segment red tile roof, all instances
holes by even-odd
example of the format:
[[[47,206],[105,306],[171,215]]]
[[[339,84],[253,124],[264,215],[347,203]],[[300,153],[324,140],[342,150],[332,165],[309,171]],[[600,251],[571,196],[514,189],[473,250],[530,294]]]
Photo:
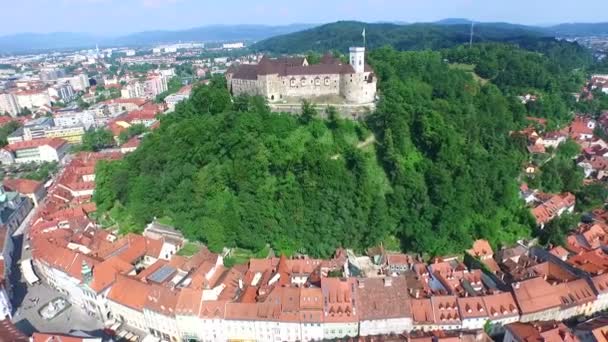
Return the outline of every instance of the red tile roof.
[[[545,341],[556,342],[579,342],[578,338],[574,336],[570,330],[562,323],[553,322],[533,323],[521,323],[517,322],[506,325],[505,328],[515,337],[517,341],[526,342],[541,342]]]
[[[67,141],[63,139],[57,138],[43,138],[41,139],[35,139],[33,140],[16,142],[5,146],[5,149],[12,151],[16,151],[26,149],[35,148],[46,145],[51,147],[55,149],[58,149],[66,145],[67,145]]]
[[[471,256],[484,258],[485,257],[491,257],[493,256],[493,252],[492,248],[487,240],[481,239],[474,241],[472,248],[466,251],[471,255]]]
[[[574,205],[576,200],[574,195],[570,193],[562,193],[564,194],[554,195],[552,197],[535,208],[532,209],[532,213],[536,219],[538,224],[543,224],[548,222],[555,217],[560,210],[566,209]]]
[[[115,283],[108,294],[107,298],[115,303],[123,305],[138,311],[142,311],[148,299],[148,296],[151,290],[151,285],[139,281],[132,277],[118,274]]]
[[[115,282],[117,274],[126,274],[134,270],[133,266],[117,257],[112,257],[98,264],[93,270],[93,277],[92,281],[89,285],[90,288],[98,293],[104,290],[110,286]]]
[[[7,189],[24,194],[32,194],[38,191],[43,185],[43,183],[38,181],[27,179],[4,179],[2,183]]]

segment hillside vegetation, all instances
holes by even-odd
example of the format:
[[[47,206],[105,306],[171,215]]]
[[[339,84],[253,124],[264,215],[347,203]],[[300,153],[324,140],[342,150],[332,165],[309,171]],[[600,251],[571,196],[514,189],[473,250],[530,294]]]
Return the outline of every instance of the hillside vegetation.
[[[337,50],[341,52],[347,52],[349,47],[363,45],[362,31],[365,26],[367,47],[373,49],[385,46],[391,46],[399,50],[432,50],[448,48],[470,42],[470,25],[451,25],[417,24],[404,25],[390,24],[373,24],[350,21],[343,21],[316,27],[306,30],[274,37],[259,42],[251,46],[253,50],[280,54],[301,53],[309,51],[325,52],[331,50]],[[498,24],[480,24],[475,27],[474,42],[524,42],[546,36],[543,32],[514,25]]]
[[[381,242],[400,242],[392,248],[435,254],[460,251],[477,238],[484,237],[497,245],[530,235],[534,221],[519,198],[516,179],[525,157],[525,144],[510,139],[509,132],[525,125],[526,108],[512,95],[524,90],[543,92],[548,97],[539,112],[554,121],[567,116],[570,104],[566,99],[556,103],[551,99],[575,86],[574,73],[566,67],[567,62],[502,44],[484,44],[464,52],[457,48],[438,52],[399,52],[390,48],[377,49],[368,55],[380,81],[381,100],[375,113],[365,123],[340,120],[330,111],[329,120],[318,120],[310,106],[305,106],[302,117],[270,112],[263,99],[240,97],[232,101],[222,79],[194,89],[191,99],[177,106],[175,113],[163,118],[159,129],[146,136],[139,149],[121,161],[100,164],[97,171],[97,187],[94,197],[100,211],[118,220],[122,230],[136,230],[155,217],[169,217],[189,238],[206,242],[214,251],[230,245],[259,251],[267,244],[284,253],[303,252],[318,256],[328,256],[339,246],[361,250]],[[483,84],[472,77],[470,70],[451,67],[455,63],[468,63],[489,82]],[[564,106],[565,112],[550,110],[551,106]]]

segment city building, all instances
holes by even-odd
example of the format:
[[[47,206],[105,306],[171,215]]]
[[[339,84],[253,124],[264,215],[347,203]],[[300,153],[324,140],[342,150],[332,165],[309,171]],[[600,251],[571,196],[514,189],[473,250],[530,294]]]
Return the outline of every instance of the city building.
[[[236,42],[234,43],[226,43],[222,44],[222,48],[225,49],[240,49],[245,47],[244,43],[242,42]]]
[[[148,76],[147,80],[144,83],[144,87],[145,97],[152,99],[164,92],[168,90],[168,84],[167,77],[161,74],[153,74]]]
[[[4,185],[0,185],[0,228],[5,228],[12,234],[19,226],[33,207],[32,202],[27,198],[14,191],[7,191]]]
[[[8,113],[10,116],[15,117],[21,112],[21,109],[14,94],[8,93],[0,93],[0,113],[5,114],[3,113]]]
[[[121,97],[125,99],[141,98],[145,97],[145,88],[143,83],[138,81],[132,81],[127,84],[121,91]]]
[[[376,77],[370,66],[365,63],[365,47],[351,47],[350,51],[349,64],[345,64],[328,54],[324,56],[319,64],[309,65],[308,61],[303,57],[271,59],[265,56],[258,64],[243,64],[231,67],[226,73],[227,82],[231,93],[236,96],[243,94],[264,96],[270,102],[284,101],[293,98],[314,98],[332,96],[338,96],[348,103],[359,104],[369,104],[375,102],[376,92]]]
[[[506,331],[503,342],[519,342],[540,341],[563,342],[578,342],[578,340],[570,330],[563,323],[557,322],[541,322],[539,323],[530,324],[522,323],[513,323],[506,326]]]
[[[43,182],[27,179],[4,179],[3,182],[4,187],[9,191],[17,192],[22,196],[28,197],[32,202],[35,208],[40,202],[46,194],[46,189],[44,186]]]
[[[56,112],[53,116],[54,122],[57,127],[67,127],[82,126],[86,130],[92,127],[95,127],[96,125],[95,115],[93,111],[85,110],[86,111],[74,110],[61,110]]]
[[[58,78],[66,76],[65,75],[65,70],[57,68],[42,68],[44,69],[40,70],[39,76],[41,81],[46,82],[57,80]]]
[[[66,140],[70,144],[80,144],[86,131],[83,126],[75,126],[69,127],[65,126],[63,127],[55,126],[45,130],[44,133],[45,138],[60,138]]]
[[[21,90],[13,93],[16,99],[18,106],[22,109],[27,108],[31,110],[37,108],[46,106],[50,107],[51,103],[50,97],[46,89],[38,90],[40,89],[35,89],[31,90]]]
[[[69,144],[65,140],[57,138],[42,138],[33,140],[13,143],[6,146],[0,150],[0,161],[4,164],[39,162],[45,162],[60,161],[67,154]]]
[[[69,83],[75,92],[87,91],[86,90],[90,87],[89,79],[88,75],[84,74],[81,74],[83,73],[68,77],[63,77],[59,79],[58,78],[58,82],[63,83]]]
[[[57,84],[52,86],[48,88],[48,92],[51,97],[55,97],[59,98],[65,103],[72,101],[75,97],[74,89],[72,87],[70,83],[64,83],[60,84]]]

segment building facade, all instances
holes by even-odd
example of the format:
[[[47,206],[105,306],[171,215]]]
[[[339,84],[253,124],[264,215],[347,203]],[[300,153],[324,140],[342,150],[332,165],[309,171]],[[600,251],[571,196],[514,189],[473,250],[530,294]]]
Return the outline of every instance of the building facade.
[[[350,64],[345,64],[330,55],[324,56],[319,64],[310,65],[305,58],[286,58],[272,59],[265,57],[257,64],[243,64],[229,69],[226,74],[229,88],[233,95],[257,95],[265,97],[269,102],[279,102],[291,99],[311,99],[325,97],[341,97],[345,102],[355,104],[370,104],[375,101],[376,93],[376,78],[372,69],[365,62],[365,47],[351,47],[350,52]]]

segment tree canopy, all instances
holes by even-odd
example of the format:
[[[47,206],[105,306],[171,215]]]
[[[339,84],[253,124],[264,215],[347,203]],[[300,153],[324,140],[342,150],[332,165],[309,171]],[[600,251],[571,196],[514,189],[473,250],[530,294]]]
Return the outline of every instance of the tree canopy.
[[[531,234],[534,220],[518,196],[517,177],[527,155],[521,145],[510,137],[509,132],[524,126],[526,108],[512,95],[524,89],[542,89],[548,94],[568,91],[567,65],[556,76],[548,71],[547,55],[539,57],[509,45],[479,46],[479,55],[495,56],[496,65],[484,66],[481,60],[468,60],[476,51],[399,52],[391,48],[377,49],[368,55],[380,82],[381,101],[364,123],[339,119],[334,109],[328,108],[328,120],[319,119],[313,106],[304,102],[301,117],[271,112],[261,97],[231,97],[223,80],[214,79],[209,86],[195,86],[189,100],[178,104],[174,113],[161,118],[160,128],[146,135],[138,149],[120,161],[100,163],[97,170],[97,186],[94,197],[100,212],[120,211],[121,224],[130,227],[141,227],[155,217],[169,217],[189,238],[206,242],[214,251],[228,245],[258,250],[269,244],[282,253],[304,252],[316,256],[328,256],[339,246],[362,250],[383,241],[400,241],[402,250],[440,254],[461,251],[478,238],[486,238],[497,246]],[[451,61],[477,64],[475,70],[489,80],[482,83],[467,71],[450,67]],[[516,65],[514,77],[501,69],[510,64]],[[566,145],[559,160],[567,160],[571,152]],[[550,119],[563,114],[546,111]],[[529,69],[529,75],[518,74],[521,69]],[[510,50],[517,57],[508,57]]]

